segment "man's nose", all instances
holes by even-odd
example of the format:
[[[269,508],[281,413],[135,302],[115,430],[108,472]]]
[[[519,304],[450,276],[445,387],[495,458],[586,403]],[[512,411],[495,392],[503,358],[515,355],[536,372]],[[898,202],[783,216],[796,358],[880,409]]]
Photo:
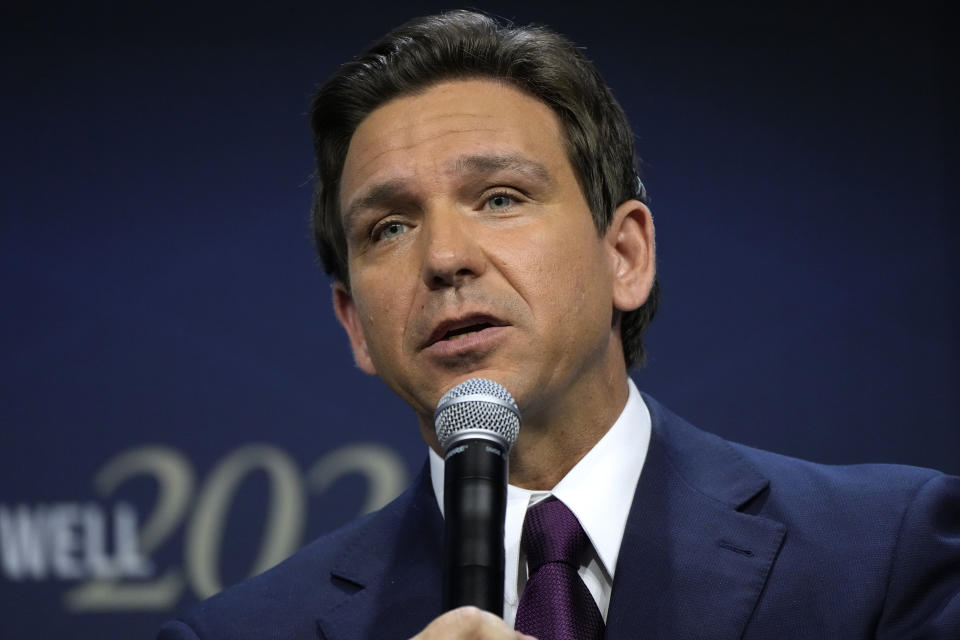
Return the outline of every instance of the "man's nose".
[[[428,216],[424,237],[423,282],[431,289],[462,286],[465,282],[482,274],[486,264],[486,258],[483,252],[475,229],[467,214],[457,211],[447,211]]]

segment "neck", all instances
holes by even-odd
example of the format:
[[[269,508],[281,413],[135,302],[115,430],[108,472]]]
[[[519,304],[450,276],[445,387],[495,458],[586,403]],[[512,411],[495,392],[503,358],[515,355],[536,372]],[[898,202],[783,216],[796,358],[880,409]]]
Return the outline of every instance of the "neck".
[[[512,485],[531,490],[551,490],[594,446],[607,432],[623,411],[629,394],[627,373],[618,343],[615,349],[608,350],[600,360],[572,380],[558,381],[541,387],[535,398],[516,397],[522,413],[522,424],[517,441],[511,450],[509,480]],[[432,415],[418,415],[422,435],[432,449],[443,457],[432,423]],[[547,389],[556,389],[552,394]]]
[[[550,490],[586,455],[607,432],[622,412],[628,397],[627,377],[625,373],[597,389],[568,393],[569,401],[554,404],[549,411],[525,413],[520,435],[511,453],[510,466],[510,484],[532,490]]]

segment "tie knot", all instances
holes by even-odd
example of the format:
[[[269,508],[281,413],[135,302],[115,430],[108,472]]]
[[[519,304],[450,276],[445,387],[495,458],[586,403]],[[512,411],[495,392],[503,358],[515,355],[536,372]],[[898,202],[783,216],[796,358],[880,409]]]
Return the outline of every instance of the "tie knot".
[[[577,569],[581,558],[588,541],[587,536],[573,512],[561,501],[550,498],[528,509],[524,519],[522,535],[522,546],[527,558],[531,575],[544,564],[555,562],[565,563]]]

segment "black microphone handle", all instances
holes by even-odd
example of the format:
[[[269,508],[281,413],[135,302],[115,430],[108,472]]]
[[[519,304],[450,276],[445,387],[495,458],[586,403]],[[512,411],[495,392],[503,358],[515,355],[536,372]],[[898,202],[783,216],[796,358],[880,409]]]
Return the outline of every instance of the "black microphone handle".
[[[484,439],[463,439],[451,445],[446,455],[444,486],[444,512],[445,522],[443,607],[447,610],[466,605],[472,605],[498,615],[503,616],[504,556],[504,527],[508,463],[507,457],[497,443]]]

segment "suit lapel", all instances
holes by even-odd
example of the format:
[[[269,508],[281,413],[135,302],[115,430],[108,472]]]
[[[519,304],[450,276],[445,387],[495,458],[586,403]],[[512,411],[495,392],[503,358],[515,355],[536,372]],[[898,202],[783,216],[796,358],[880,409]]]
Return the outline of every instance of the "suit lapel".
[[[652,419],[651,443],[630,512],[615,575],[607,624],[607,638],[696,638],[701,639],[740,638],[761,593],[786,531],[783,523],[739,511],[765,491],[768,481],[721,439],[695,429],[645,395]]]
[[[332,583],[334,596],[323,599],[324,611],[317,621],[318,636],[327,640],[354,640],[370,638],[409,638],[417,633],[441,612],[442,550],[442,520],[430,482],[429,470],[426,466],[411,488],[400,499],[372,517],[359,535],[352,535],[355,541],[341,556],[326,579]]]

